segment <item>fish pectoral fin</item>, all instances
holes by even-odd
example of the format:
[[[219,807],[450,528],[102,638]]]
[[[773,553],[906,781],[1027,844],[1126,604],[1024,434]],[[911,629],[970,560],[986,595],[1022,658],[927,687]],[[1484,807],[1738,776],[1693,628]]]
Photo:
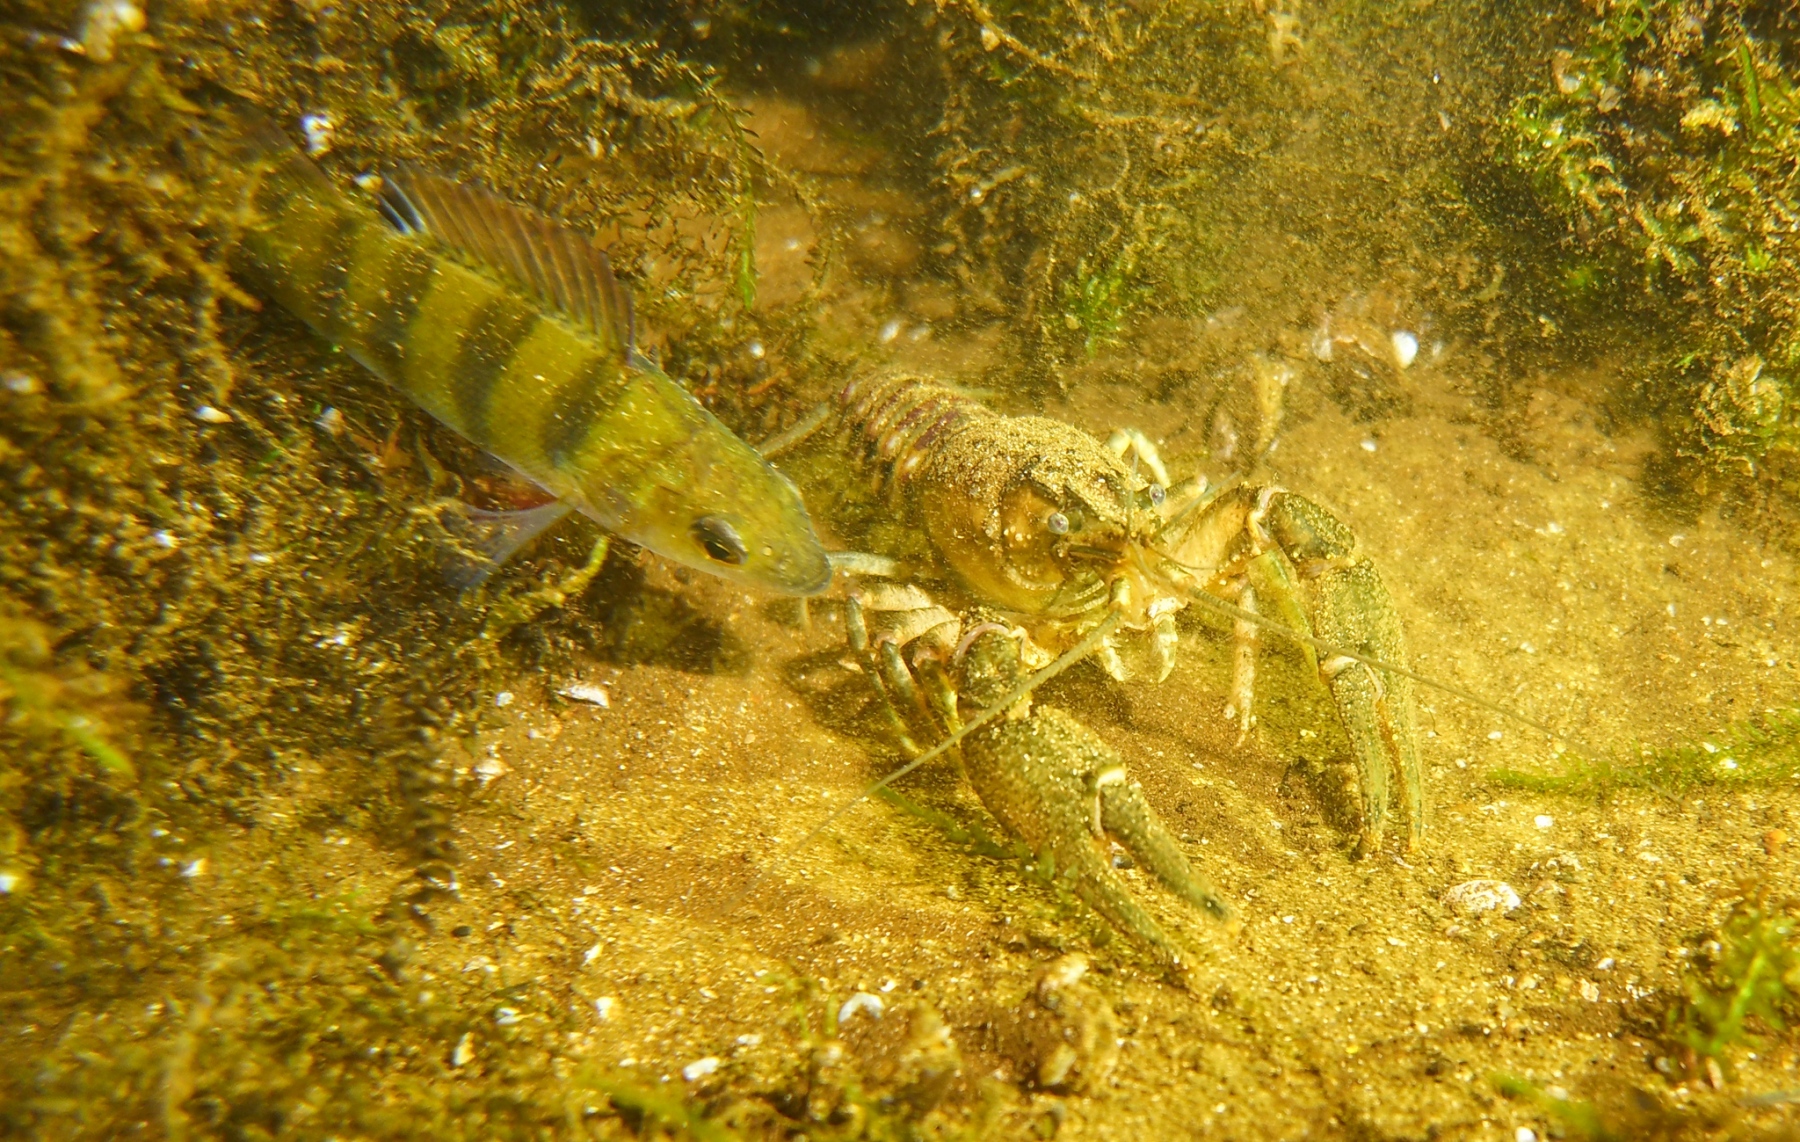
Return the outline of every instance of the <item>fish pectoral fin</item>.
[[[577,326],[617,349],[622,358],[636,357],[633,300],[615,277],[606,254],[593,239],[543,215],[506,201],[489,192],[421,171],[402,169],[383,175],[379,207],[386,218],[402,233],[426,236],[506,277],[560,311]]]
[[[553,501],[534,508],[510,511],[489,511],[458,503],[451,505],[440,513],[440,519],[453,539],[445,560],[444,574],[447,581],[461,591],[478,587],[518,551],[573,510],[571,505],[563,501]]]

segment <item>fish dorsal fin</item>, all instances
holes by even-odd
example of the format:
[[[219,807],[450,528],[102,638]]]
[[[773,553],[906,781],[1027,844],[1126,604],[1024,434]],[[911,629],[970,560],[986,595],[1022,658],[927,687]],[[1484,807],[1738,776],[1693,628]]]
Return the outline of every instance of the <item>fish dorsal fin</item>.
[[[384,176],[380,193],[381,212],[403,233],[425,234],[499,272],[567,315],[575,324],[630,356],[636,349],[632,297],[616,280],[605,252],[590,239],[534,211],[509,203],[490,193],[443,177],[402,169]]]

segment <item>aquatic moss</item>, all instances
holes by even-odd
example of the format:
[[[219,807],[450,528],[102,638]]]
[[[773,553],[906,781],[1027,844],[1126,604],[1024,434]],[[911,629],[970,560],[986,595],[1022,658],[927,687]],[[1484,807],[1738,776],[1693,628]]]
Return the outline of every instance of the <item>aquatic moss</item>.
[[[1682,982],[1682,997],[1665,1013],[1664,1030],[1667,1039],[1683,1053],[1689,1073],[1697,1072],[1702,1061],[1712,1063],[1729,1077],[1732,1051],[1742,1046],[1757,1046],[1767,1035],[1785,1031],[1800,999],[1800,925],[1791,902],[1771,901],[1765,890],[1754,890],[1737,903],[1711,939],[1701,944],[1689,960]]]
[[[1153,13],[1103,13],[1086,5],[1052,12],[1021,5],[943,2],[938,37],[950,67],[938,175],[945,192],[943,221],[952,272],[970,289],[1003,299],[1020,315],[1018,334],[1031,353],[1028,365],[1042,371],[1117,341],[1131,316],[1157,293],[1157,309],[1180,309],[1210,305],[1219,277],[1213,222],[1229,152],[1205,127],[1224,101],[1267,92],[1267,77],[1243,51],[1252,41],[1209,11],[1175,22]],[[1208,74],[1207,90],[1199,91],[1194,75]],[[1269,125],[1257,124],[1258,143],[1265,143]]]
[[[1131,311],[1144,300],[1145,290],[1133,282],[1135,253],[1122,249],[1109,264],[1091,268],[1086,259],[1078,260],[1074,273],[1062,284],[1062,314],[1065,327],[1080,336],[1083,353],[1092,359],[1102,347],[1117,343]]]
[[[1527,1102],[1544,1114],[1568,1136],[1584,1142],[1616,1142],[1623,1136],[1609,1129],[1592,1103],[1571,1098],[1566,1091],[1546,1087],[1516,1075],[1497,1074],[1490,1078],[1496,1090],[1504,1097]]]
[[[1645,749],[1637,761],[1579,758],[1561,773],[1545,775],[1507,769],[1492,772],[1489,778],[1503,787],[1534,791],[1599,796],[1619,790],[1643,789],[1674,797],[1698,787],[1726,787],[1800,783],[1800,708],[1782,710],[1772,709],[1744,722],[1736,723],[1704,739],[1661,750]]]
[[[652,46],[596,41],[534,4],[202,5],[158,8],[150,26],[89,51],[82,5],[32,2],[8,10],[0,41],[0,495],[0,895],[0,1004],[14,1033],[0,1041],[0,1130],[108,1138],[150,1122],[172,1136],[539,1136],[568,1122],[568,1089],[550,1044],[565,1030],[557,1018],[507,1031],[493,1020],[502,998],[456,983],[426,983],[407,963],[433,909],[455,893],[454,823],[466,792],[454,764],[503,672],[575,651],[635,653],[681,617],[641,590],[626,555],[599,564],[592,527],[575,521],[477,592],[459,597],[439,574],[446,539],[433,506],[490,478],[480,458],[231,277],[237,178],[204,110],[219,86],[255,100],[286,126],[317,113],[333,123],[321,162],[337,178],[408,160],[486,180],[531,203],[613,225],[614,244],[643,294],[704,356],[739,310],[745,264],[732,262],[759,164],[708,73]],[[265,851],[273,816],[299,820],[299,837],[341,829],[375,841],[399,872],[368,900],[314,900],[300,855]],[[480,1069],[456,1064],[458,1043],[475,1030]],[[617,1134],[625,1120],[598,1095],[598,1124]],[[503,1001],[555,1013],[565,1005],[526,993]]]
[[[1794,244],[1795,160],[1800,154],[1800,57],[1794,54],[1794,13],[1785,9],[1739,2],[1697,7],[1672,0],[1617,0],[1588,9],[1570,5],[1553,26],[1567,37],[1532,60],[1522,73],[1536,77],[1497,119],[1498,162],[1526,176],[1538,208],[1558,220],[1564,230],[1549,247],[1577,322],[1606,325],[1609,308],[1634,314],[1660,334],[1640,347],[1638,397],[1659,414],[1672,450],[1723,476],[1765,476],[1776,487],[1796,491],[1794,456],[1800,447],[1800,311],[1793,301],[1800,278],[1800,252]]]
[[[1284,359],[1310,360],[1299,338],[1339,306],[1381,288],[1403,296],[1407,321],[1466,308],[1467,244],[1457,240],[1469,210],[1449,171],[1440,110],[1460,118],[1459,65],[1476,67],[1465,9],[1440,5],[1401,13],[1387,5],[1058,5],[939,0],[929,31],[943,56],[946,90],[937,161],[941,267],[971,295],[996,299],[1019,348],[995,382],[1035,384],[1110,375],[1141,390],[1204,403],[1220,377],[1277,343]],[[1428,90],[1394,78],[1417,73],[1424,57],[1440,68]]]

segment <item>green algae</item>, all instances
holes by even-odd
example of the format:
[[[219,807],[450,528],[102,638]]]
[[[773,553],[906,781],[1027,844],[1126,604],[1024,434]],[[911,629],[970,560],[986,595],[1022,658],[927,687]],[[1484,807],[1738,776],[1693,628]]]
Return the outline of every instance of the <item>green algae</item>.
[[[408,926],[455,891],[453,819],[461,793],[451,766],[501,665],[592,644],[578,616],[607,549],[582,527],[463,600],[437,576],[444,535],[428,505],[486,474],[465,449],[236,285],[223,269],[234,236],[234,185],[193,95],[201,77],[255,98],[278,116],[328,103],[338,127],[328,164],[417,159],[431,137],[471,175],[518,184],[493,136],[562,141],[536,153],[579,164],[615,151],[616,179],[562,181],[563,206],[634,217],[639,237],[719,205],[740,216],[754,157],[705,77],[665,57],[576,38],[531,10],[378,8],[354,28],[310,7],[270,14],[257,4],[200,7],[117,42],[102,61],[62,48],[44,32],[82,27],[77,7],[49,4],[11,13],[0,61],[9,107],[0,162],[0,362],[7,378],[0,461],[10,512],[0,556],[0,746],[0,941],[9,962],[0,1002],[23,1036],[8,1036],[0,1112],[11,1129],[109,1135],[142,1118],[171,1135],[378,1134],[531,1134],[564,1119],[564,1087],[531,1037],[498,1035],[487,1085],[459,1090],[454,1048],[484,998],[408,979]],[[266,852],[261,870],[230,858],[257,849],[262,816],[283,801],[315,832],[363,830],[417,872],[368,898],[317,901],[294,893],[292,857]],[[725,262],[654,299],[699,322],[690,291],[730,272]],[[651,163],[686,176],[687,203],[657,194]],[[370,52],[396,65],[402,88],[387,87]],[[655,256],[680,268],[680,243],[659,240]],[[210,902],[196,887],[229,875]]]
[[[1566,228],[1548,249],[1580,307],[1570,314],[1579,323],[1609,306],[1644,315],[1663,327],[1642,359],[1638,395],[1660,418],[1672,451],[1725,478],[1762,478],[1770,488],[1793,494],[1793,457],[1800,443],[1800,394],[1793,376],[1798,325],[1791,301],[1797,270],[1791,242],[1794,157],[1800,153],[1800,102],[1796,102],[1791,16],[1741,3],[1713,6],[1704,13],[1670,0],[1631,0],[1602,5],[1583,18],[1569,11],[1556,27],[1565,39],[1534,54],[1536,81],[1514,98],[1499,122],[1497,160],[1527,177],[1536,206]]]
[[[1663,749],[1645,748],[1638,759],[1627,761],[1582,758],[1559,774],[1536,774],[1515,770],[1497,770],[1489,777],[1503,788],[1599,797],[1621,790],[1646,790],[1674,797],[1702,787],[1762,787],[1800,783],[1800,709],[1770,709],[1751,719],[1725,727],[1703,740]]]
[[[1583,1142],[1617,1142],[1622,1136],[1608,1128],[1592,1104],[1588,1101],[1572,1099],[1565,1090],[1553,1092],[1541,1085],[1518,1076],[1498,1074],[1491,1079],[1496,1090],[1507,1098],[1523,1100],[1540,1110],[1570,1136]]]
[[[1683,1053],[1687,1070],[1695,1074],[1703,1062],[1729,1077],[1735,1050],[1765,1044],[1768,1035],[1784,1032],[1800,1001],[1800,926],[1790,902],[1769,901],[1766,891],[1753,890],[1735,904],[1715,934],[1690,959],[1682,983],[1682,997],[1665,1012],[1664,1033],[1671,1044]]]

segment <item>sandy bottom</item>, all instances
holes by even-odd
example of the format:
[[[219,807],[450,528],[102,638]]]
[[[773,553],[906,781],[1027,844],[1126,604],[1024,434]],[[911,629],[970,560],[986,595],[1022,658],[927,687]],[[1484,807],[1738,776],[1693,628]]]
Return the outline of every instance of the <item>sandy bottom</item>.
[[[1337,769],[1293,760],[1330,751],[1316,702],[1272,700],[1243,748],[1223,720],[1225,641],[1195,617],[1177,672],[1162,685],[1116,685],[1083,668],[1047,690],[1122,752],[1158,810],[1242,914],[1236,935],[1208,926],[1132,870],[1123,875],[1203,955],[1195,994],[1162,983],[1148,960],[1014,861],[985,858],[938,827],[885,803],[865,802],[800,849],[794,845],[898,757],[871,731],[834,609],[755,598],[653,565],[649,582],[692,606],[745,666],[735,674],[599,664],[575,677],[520,678],[501,713],[506,727],[477,744],[464,773],[481,788],[460,818],[460,902],[435,904],[411,965],[416,986],[487,987],[497,1017],[463,1041],[471,1075],[483,1065],[483,1041],[550,1021],[567,1059],[703,1098],[796,1080],[810,1052],[822,1084],[904,1078],[911,1016],[929,1006],[947,1025],[961,1069],[931,1121],[947,1127],[988,1115],[997,1136],[1296,1138],[1512,1138],[1553,1126],[1537,1107],[1498,1095],[1492,1076],[1513,1074],[1594,1102],[1618,1133],[1782,1129],[1800,1121],[1791,1103],[1746,1110],[1744,1096],[1800,1087],[1792,1046],[1743,1053],[1725,1089],[1656,1071],[1658,1021],[1688,953],[1749,877],[1792,895],[1793,788],[1703,789],[1680,800],[1627,791],[1604,800],[1502,791],[1487,776],[1503,766],[1550,773],[1561,767],[1546,736],[1428,688],[1419,697],[1433,824],[1422,852],[1349,861]],[[1642,443],[1604,436],[1570,408],[1544,407],[1529,461],[1507,457],[1449,402],[1369,430],[1322,402],[1289,422],[1275,452],[1281,481],[1342,513],[1384,569],[1407,626],[1417,668],[1510,705],[1614,757],[1688,741],[1796,695],[1795,562],[1714,517],[1670,523],[1633,482]],[[1122,407],[1181,465],[1201,450],[1182,409],[1091,388],[1056,414],[1101,433]],[[317,893],[383,889],[393,867],[359,840],[293,831],[278,843],[316,847]],[[1069,1091],[1038,1089],[1045,1038],[1107,1027],[1116,1020],[1117,1066],[1089,1050]],[[947,763],[903,786],[960,821],[998,830]],[[1443,902],[1447,889],[1477,878],[1506,882],[1524,902],[1515,911],[1466,916]],[[1033,995],[1045,966],[1069,951],[1087,954],[1093,968],[1058,1014]],[[827,1020],[856,992],[871,994],[840,1028],[841,1055],[820,1056]],[[606,707],[554,696],[576,682],[605,689]]]

